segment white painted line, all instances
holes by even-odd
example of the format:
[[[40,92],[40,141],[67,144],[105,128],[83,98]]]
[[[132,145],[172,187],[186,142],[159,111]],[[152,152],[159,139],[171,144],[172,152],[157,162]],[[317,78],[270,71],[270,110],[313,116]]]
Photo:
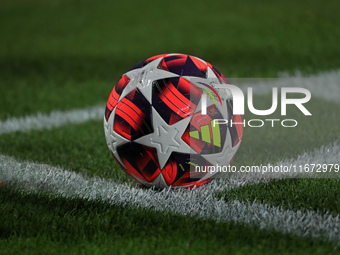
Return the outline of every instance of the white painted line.
[[[207,185],[200,188],[189,190],[168,188],[159,192],[151,189],[142,189],[135,185],[125,184],[99,178],[89,178],[77,173],[48,165],[17,161],[12,157],[0,155],[0,171],[1,181],[9,185],[35,193],[40,192],[49,192],[67,198],[76,197],[93,201],[104,201],[114,205],[119,205],[131,207],[151,208],[157,211],[171,211],[180,215],[195,216],[206,219],[211,219],[224,222],[236,222],[258,227],[262,229],[275,230],[285,233],[305,237],[319,238],[340,243],[340,214],[335,217],[327,213],[321,214],[311,211],[292,211],[266,204],[248,203],[237,201],[225,201],[212,196],[215,192],[221,190],[222,181],[214,181]],[[333,160],[333,156],[339,151],[339,143],[321,148],[310,154],[304,154],[295,161],[289,161],[297,164],[301,161],[308,160]],[[223,185],[240,186],[247,182],[251,181],[251,178],[247,180],[231,177]],[[309,158],[314,155],[318,158]]]
[[[273,167],[278,166],[278,167],[285,166],[288,171],[286,172],[282,171],[274,172],[276,171],[268,172],[255,172],[253,173],[249,172],[245,173],[239,172],[230,174],[225,174],[225,178],[220,178],[206,185],[212,185],[212,190],[218,191],[222,191],[226,189],[238,188],[247,184],[254,184],[262,182],[268,182],[274,179],[293,178],[340,178],[340,171],[337,171],[333,165],[333,170],[325,173],[316,172],[317,166],[315,166],[312,172],[313,165],[321,164],[321,172],[322,170],[322,164],[340,164],[340,140],[335,142],[302,154],[298,155],[296,159],[289,159],[272,164]],[[299,166],[308,167],[309,172],[302,170],[302,173]],[[294,170],[294,166],[296,166],[296,171]]]
[[[240,85],[243,90],[248,86],[254,87],[253,93],[258,95],[269,93],[271,92],[272,87],[281,87],[285,86],[290,87],[303,87],[309,89],[313,97],[317,97],[338,103],[340,102],[340,70],[336,71],[323,72],[316,75],[305,77],[301,76],[298,72],[295,76],[269,79],[249,79],[245,78],[239,79],[231,79],[231,82],[235,81],[235,85]],[[13,117],[3,121],[0,121],[0,135],[19,131],[24,132],[32,130],[49,129],[49,128],[58,127],[68,124],[82,123],[93,119],[98,120],[103,118],[105,109],[105,104],[103,104],[81,109],[75,109],[67,111],[54,111],[49,114],[43,114],[39,113],[34,115],[30,115],[22,117]]]
[[[298,70],[293,76],[283,73],[279,74],[279,78],[241,78],[229,79],[230,83],[237,86],[240,86],[244,93],[247,91],[247,87],[253,87],[253,93],[257,95],[261,95],[271,93],[273,87],[281,88],[282,87],[299,87],[308,89],[311,92],[312,100],[314,97],[324,99],[331,102],[340,103],[340,70],[335,70],[333,71],[321,72],[315,75],[303,76]]]
[[[69,124],[73,124],[82,123],[91,120],[98,120],[103,118],[105,109],[105,104],[101,104],[81,109],[75,109],[67,111],[53,111],[49,114],[38,113],[34,115],[30,115],[22,117],[13,117],[8,119],[4,121],[0,121],[0,135],[19,131],[22,132],[26,132],[32,130],[50,129],[51,128],[58,127]]]

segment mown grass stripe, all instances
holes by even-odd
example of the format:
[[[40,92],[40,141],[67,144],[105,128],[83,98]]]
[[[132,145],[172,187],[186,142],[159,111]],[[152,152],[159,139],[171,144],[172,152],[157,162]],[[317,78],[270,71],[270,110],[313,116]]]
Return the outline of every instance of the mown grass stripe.
[[[5,184],[20,188],[33,193],[44,192],[50,193],[67,198],[79,198],[91,201],[101,201],[116,205],[121,205],[131,207],[151,208],[157,211],[170,211],[182,215],[188,215],[225,222],[237,222],[259,227],[261,229],[274,229],[281,232],[306,237],[319,238],[340,243],[340,221],[339,214],[335,217],[328,213],[320,214],[310,211],[293,211],[265,204],[241,202],[236,200],[227,202],[215,197],[214,193],[219,190],[222,186],[229,185],[234,187],[243,185],[247,182],[254,181],[252,177],[245,179],[238,176],[214,182],[200,188],[188,190],[168,188],[161,191],[157,191],[150,189],[142,189],[137,186],[98,178],[89,178],[79,174],[49,165],[18,161],[8,156],[0,156],[0,175]],[[337,159],[340,147],[338,143],[320,149],[311,154],[303,154],[296,162],[292,160],[288,162],[299,164],[299,160],[316,160],[332,160]],[[282,177],[275,174],[275,178]]]
[[[281,206],[286,209],[293,210],[303,210],[301,211],[311,210],[320,213],[326,212],[330,213],[334,216],[340,214],[340,179],[329,179],[291,178],[287,178],[285,179],[277,179],[269,182],[252,184],[246,185],[237,189],[232,189],[226,190],[217,195],[227,201],[232,200],[248,201],[249,202],[256,201],[259,203],[268,203],[274,206]]]

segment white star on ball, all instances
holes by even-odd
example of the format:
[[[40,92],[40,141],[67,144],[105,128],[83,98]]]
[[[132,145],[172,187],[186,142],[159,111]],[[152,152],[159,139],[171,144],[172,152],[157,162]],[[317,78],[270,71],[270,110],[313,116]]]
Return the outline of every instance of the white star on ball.
[[[118,153],[117,148],[122,145],[128,143],[130,143],[130,141],[117,133],[118,132],[115,132],[113,128],[114,122],[115,112],[117,108],[115,108],[111,114],[107,123],[104,116],[104,128],[106,129],[105,133],[107,144],[109,148],[117,160],[123,165],[124,165]]]
[[[174,77],[178,77],[179,75],[160,69],[158,69],[159,64],[163,58],[159,58],[151,62],[145,66],[141,68],[135,69],[128,72],[126,74],[130,81],[122,93],[120,97],[122,99],[128,94],[135,89],[138,88],[139,90],[150,103],[152,103],[152,83],[156,80],[170,78]]]
[[[151,147],[156,148],[159,164],[161,169],[165,166],[170,156],[173,151],[183,153],[194,153],[190,146],[186,143],[181,138],[187,127],[192,117],[188,117],[184,119],[179,121],[172,125],[168,125],[155,109],[153,107],[152,111],[153,125],[154,132],[137,139],[134,142],[147,146]]]

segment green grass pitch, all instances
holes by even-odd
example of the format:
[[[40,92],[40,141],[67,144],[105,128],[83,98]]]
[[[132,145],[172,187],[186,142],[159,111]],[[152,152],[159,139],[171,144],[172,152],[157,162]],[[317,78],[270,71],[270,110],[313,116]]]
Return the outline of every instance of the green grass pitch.
[[[30,0],[1,0],[0,7],[0,121],[38,113],[47,114],[54,110],[64,111],[105,103],[112,88],[122,74],[135,64],[153,55],[176,52],[197,56],[213,64],[228,77],[275,77],[282,71],[292,74],[297,70],[307,75],[340,68],[340,36],[339,1],[304,1],[178,1],[158,1]],[[152,209],[113,205],[100,201],[89,201],[75,197],[67,198],[46,192],[30,193],[19,187],[2,182],[0,174],[0,254],[289,254],[339,254],[339,243],[316,238],[303,237],[235,222],[222,223],[214,220],[180,215],[170,212],[157,212]],[[80,124],[70,124],[57,128],[0,134],[0,155],[11,156],[18,160],[35,162],[60,167],[90,178],[97,177],[134,185],[134,181],[123,172],[114,161],[105,143],[102,120],[93,120]],[[339,103],[316,97],[305,105],[314,115],[306,118],[297,109],[291,109],[288,118],[296,118],[300,123],[294,130],[280,127],[245,128],[242,143],[233,166],[266,164],[294,158],[306,152],[340,140],[340,126]],[[219,191],[214,196],[224,201],[236,200],[253,203],[262,203],[288,210],[312,211],[322,214],[326,212],[335,217],[340,215],[340,179],[283,179]],[[265,108],[271,103],[268,96],[258,95],[254,97],[255,106]],[[245,119],[256,118],[251,113],[246,112]],[[274,113],[271,118],[280,118],[279,113]]]

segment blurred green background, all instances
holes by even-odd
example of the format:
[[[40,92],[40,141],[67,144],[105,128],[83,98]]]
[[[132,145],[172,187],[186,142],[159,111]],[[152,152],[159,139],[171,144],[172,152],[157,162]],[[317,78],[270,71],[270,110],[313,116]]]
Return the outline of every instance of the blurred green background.
[[[85,106],[105,101],[112,87],[123,73],[138,62],[156,54],[177,52],[197,56],[213,64],[224,73],[226,77],[275,77],[280,70],[292,72],[297,69],[308,73],[326,69],[334,69],[340,67],[340,19],[338,13],[340,5],[338,1],[240,1],[160,1],[58,0],[1,0],[0,6],[0,86],[2,93],[0,100],[0,108],[6,108],[6,112],[0,112],[0,119],[11,116],[34,113],[38,110],[44,112],[54,109],[65,109]]]
[[[15,115],[34,113],[38,110],[44,112],[54,109],[65,109],[85,106],[105,101],[112,87],[123,73],[138,62],[156,54],[177,52],[197,56],[213,64],[224,73],[226,77],[275,77],[280,70],[292,72],[297,69],[307,73],[328,69],[337,69],[340,65],[340,50],[339,43],[340,33],[339,2],[314,0],[310,1],[243,1],[157,1],[61,0],[1,0],[0,5],[0,87],[3,94],[0,98],[0,108],[7,108],[6,112],[0,112],[0,119]]]
[[[140,60],[156,54],[176,52],[190,54],[203,58],[221,68],[228,77],[240,76],[245,77],[275,75],[277,71],[300,69],[307,71],[334,68],[340,66],[340,51],[339,46],[340,30],[339,5],[337,1],[244,1],[178,1],[131,1],[53,0],[47,1],[29,0],[2,0],[0,7],[0,37],[1,75],[10,74],[11,69],[17,76],[24,75],[32,71],[41,72],[47,76],[65,72],[76,79],[96,76],[101,79],[113,80],[115,73],[124,70]]]

